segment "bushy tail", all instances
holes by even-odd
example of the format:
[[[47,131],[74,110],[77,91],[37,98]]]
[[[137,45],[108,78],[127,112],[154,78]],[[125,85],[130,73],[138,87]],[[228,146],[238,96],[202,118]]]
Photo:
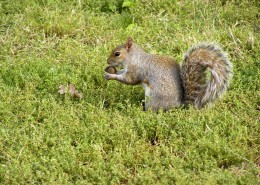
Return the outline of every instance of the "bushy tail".
[[[200,44],[187,51],[185,55],[181,70],[184,89],[185,94],[184,97],[185,104],[192,104],[198,109],[211,102],[217,98],[221,96],[222,93],[226,91],[230,79],[232,75],[232,65],[226,55],[222,50],[222,49],[214,44]]]

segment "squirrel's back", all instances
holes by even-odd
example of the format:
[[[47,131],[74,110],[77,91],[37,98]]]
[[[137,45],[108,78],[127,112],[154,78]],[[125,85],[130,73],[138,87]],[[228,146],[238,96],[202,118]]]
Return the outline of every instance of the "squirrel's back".
[[[214,44],[209,44],[203,43],[189,49],[185,55],[181,68],[181,74],[183,82],[184,92],[184,102],[187,104],[193,104],[196,108],[200,108],[216,99],[221,96],[228,86],[230,78],[232,74],[232,66],[227,56],[220,47]]]

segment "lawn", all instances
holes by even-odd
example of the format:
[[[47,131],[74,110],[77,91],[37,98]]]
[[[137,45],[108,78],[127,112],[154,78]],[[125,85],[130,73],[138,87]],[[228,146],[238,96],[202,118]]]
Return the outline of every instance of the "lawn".
[[[95,0],[0,0],[0,7],[0,184],[214,184],[259,184],[260,174],[260,48],[260,3],[256,0],[198,0],[194,1],[188,0]],[[223,98],[210,106],[200,110],[179,108],[166,112],[153,113],[143,111],[144,90],[139,86],[129,86],[113,81],[106,81],[103,77],[107,58],[114,47],[125,42],[130,35],[146,52],[170,56],[180,63],[186,50],[197,43],[204,41],[219,43],[228,54],[233,66],[233,78],[230,86]],[[62,85],[67,88],[73,83],[83,98],[72,97],[69,92],[61,94],[58,88]]]

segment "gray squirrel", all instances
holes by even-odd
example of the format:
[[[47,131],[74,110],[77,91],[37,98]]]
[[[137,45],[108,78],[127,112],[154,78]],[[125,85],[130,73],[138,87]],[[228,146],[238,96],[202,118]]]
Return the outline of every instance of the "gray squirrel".
[[[107,61],[108,64],[113,67],[123,66],[125,68],[119,71],[115,70],[111,73],[107,72],[104,77],[108,80],[116,80],[125,84],[132,85],[143,85],[145,92],[145,110],[159,111],[159,109],[168,110],[174,107],[178,107],[182,105],[192,105],[197,109],[201,108],[218,98],[227,90],[232,73],[232,64],[220,47],[214,44],[199,44],[189,49],[185,55],[182,64],[180,65],[172,59],[164,56],[160,56],[147,53],[144,51],[129,37],[125,44],[117,46],[111,53]]]

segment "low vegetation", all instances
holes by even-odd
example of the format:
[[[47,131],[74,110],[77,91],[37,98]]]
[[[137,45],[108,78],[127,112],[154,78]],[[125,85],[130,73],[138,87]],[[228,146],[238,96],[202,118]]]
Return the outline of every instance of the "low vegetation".
[[[205,0],[188,1],[167,0],[163,1],[155,0],[77,0],[72,1],[38,0],[0,0],[0,7],[0,184],[260,184],[260,145],[259,130],[260,92],[259,88],[260,70],[259,56],[260,42],[259,2],[255,0],[219,0],[215,1]],[[143,89],[138,86],[128,86],[112,81],[107,82],[103,77],[107,57],[113,47],[124,42],[129,35],[148,52],[170,56],[181,62],[183,54],[191,46],[202,41],[219,42],[228,53],[234,68],[233,80],[228,91],[224,97],[210,106],[201,110],[189,109],[174,109],[168,112],[155,113],[142,111],[144,95]],[[68,87],[74,83],[74,93],[61,93],[61,87]],[[79,99],[75,93],[82,95]]]

